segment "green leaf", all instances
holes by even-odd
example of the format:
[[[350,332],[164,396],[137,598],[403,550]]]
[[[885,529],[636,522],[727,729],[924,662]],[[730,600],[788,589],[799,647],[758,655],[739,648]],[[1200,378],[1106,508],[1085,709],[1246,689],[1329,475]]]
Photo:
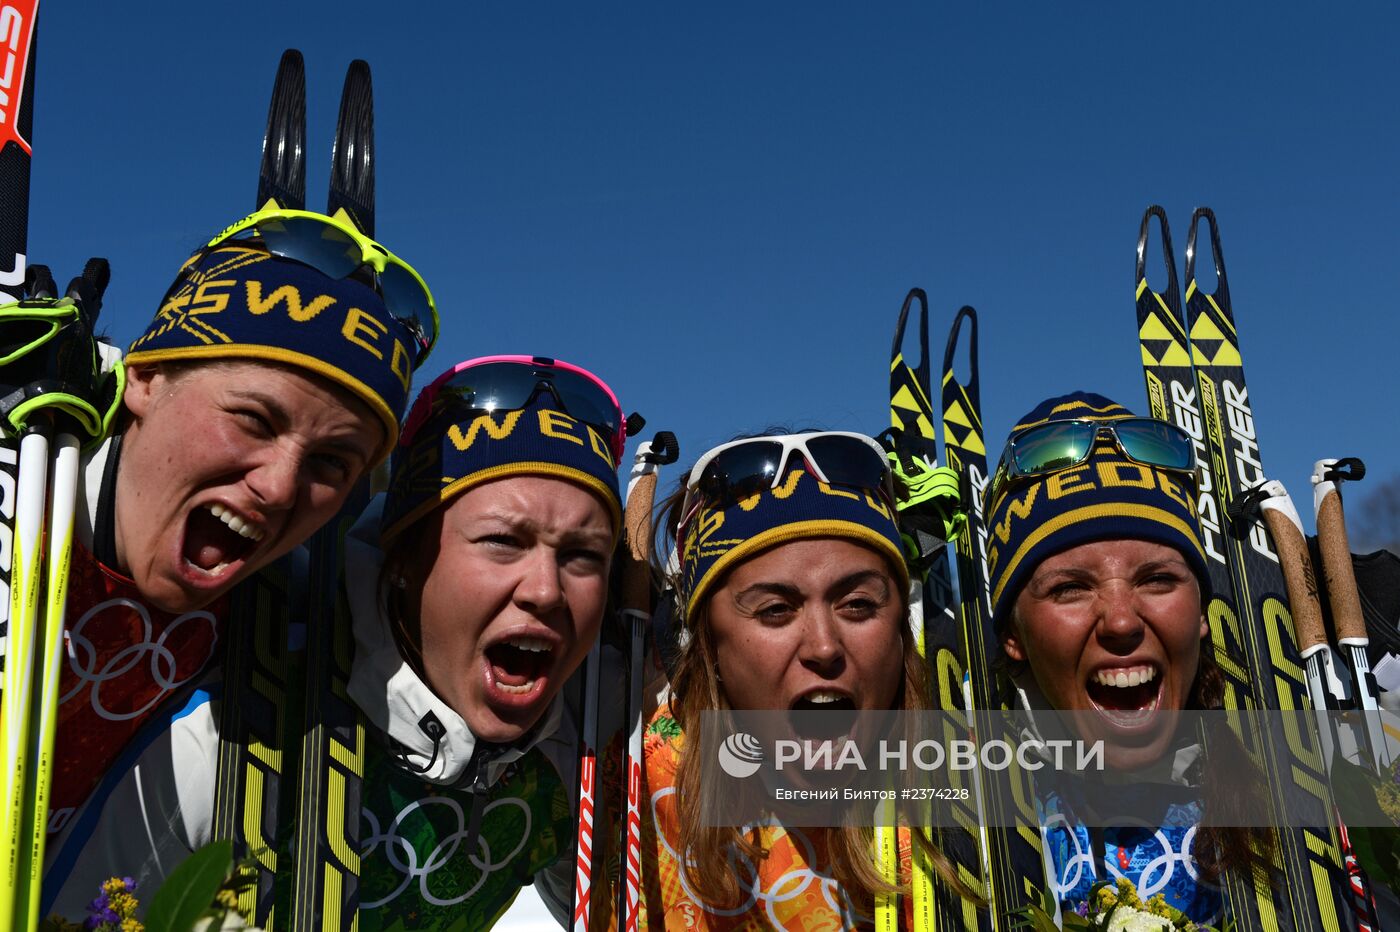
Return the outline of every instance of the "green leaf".
[[[145,922],[146,932],[188,932],[213,904],[215,895],[233,867],[233,844],[226,840],[211,843],[196,851],[177,867],[151,899]]]
[[[1031,932],[1059,932],[1051,916],[1045,911],[1035,906],[1027,906],[1011,914],[1016,921],[1009,928],[1013,930],[1031,930]]]
[[[1343,817],[1349,826],[1349,835],[1354,854],[1372,881],[1392,889],[1400,882],[1400,835],[1382,806],[1380,797],[1393,792],[1393,787],[1377,779],[1375,774],[1339,757],[1334,763],[1331,776],[1334,796]]]

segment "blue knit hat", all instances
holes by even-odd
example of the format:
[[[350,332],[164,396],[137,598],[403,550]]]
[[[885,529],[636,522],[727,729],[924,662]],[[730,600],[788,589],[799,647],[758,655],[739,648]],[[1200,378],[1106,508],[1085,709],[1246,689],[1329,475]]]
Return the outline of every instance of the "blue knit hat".
[[[853,541],[886,556],[896,574],[902,591],[908,591],[909,577],[894,511],[878,491],[823,484],[804,467],[791,468],[776,489],[767,489],[737,501],[718,503],[704,501],[684,529],[680,546],[681,572],[681,599],[688,625],[716,582],[730,569],[764,550],[796,540],[835,537]]]
[[[1200,583],[1203,601],[1210,595],[1209,574],[1197,518],[1194,488],[1181,473],[1129,461],[1115,443],[1102,437],[1096,440],[1087,462],[1046,475],[1014,479],[1001,485],[993,481],[988,490],[995,498],[987,503],[987,562],[994,628],[1003,630],[1019,592],[1039,564],[1052,555],[1086,543],[1111,539],[1139,539],[1163,544],[1180,551]],[[1019,421],[1010,436],[1048,422],[1068,420],[1110,421],[1134,416],[1132,412],[1105,397],[1091,393],[1078,392],[1044,401]]]
[[[381,544],[386,547],[402,531],[444,503],[474,487],[498,479],[522,475],[546,476],[572,482],[594,493],[609,509],[615,538],[621,533],[622,517],[617,471],[608,440],[592,427],[554,408],[550,397],[543,393],[527,408],[487,413],[463,406],[452,392],[436,393],[431,385],[415,403],[415,416],[419,405],[430,404],[431,410],[424,419],[411,418],[415,426],[392,456],[390,481],[380,527]]]
[[[333,279],[301,263],[274,257],[261,248],[241,243],[216,247],[188,262],[145,333],[132,344],[125,361],[129,364],[233,358],[275,362],[307,370],[345,388],[371,408],[386,428],[386,442],[377,452],[376,463],[387,457],[396,442],[414,365],[410,349],[415,342],[407,327],[393,317],[373,288],[352,278]]]

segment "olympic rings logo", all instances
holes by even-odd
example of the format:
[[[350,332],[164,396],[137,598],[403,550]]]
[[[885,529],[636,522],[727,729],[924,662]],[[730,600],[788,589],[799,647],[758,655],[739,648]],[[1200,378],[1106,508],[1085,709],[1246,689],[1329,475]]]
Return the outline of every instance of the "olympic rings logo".
[[[362,908],[374,909],[393,901],[405,892],[416,880],[423,900],[435,906],[453,906],[466,901],[482,887],[490,875],[511,863],[524,848],[531,833],[532,817],[530,809],[521,798],[511,797],[496,800],[483,807],[481,820],[484,828],[492,811],[506,807],[519,809],[524,819],[523,833],[512,849],[498,861],[494,860],[490,844],[483,831],[477,834],[477,853],[468,855],[468,860],[480,873],[468,890],[450,898],[439,897],[428,887],[431,875],[448,864],[455,858],[462,843],[467,837],[467,820],[458,801],[447,797],[435,796],[414,801],[397,814],[387,831],[381,831],[379,820],[368,808],[362,809],[362,816],[370,827],[362,846],[362,857],[369,858],[382,844],[386,862],[404,878],[394,890],[379,900],[362,902]],[[456,830],[440,839],[420,866],[417,848],[399,833],[406,820],[416,812],[434,805],[447,808],[455,818]]]
[[[1154,831],[1154,838],[1161,850],[1140,869],[1135,885],[1141,898],[1145,899],[1168,888],[1178,867],[1193,881],[1197,880],[1196,867],[1190,853],[1197,828],[1193,825],[1183,835],[1179,849],[1175,847],[1161,828]],[[1056,814],[1048,821],[1045,829],[1047,839],[1052,829],[1057,829],[1070,847],[1055,883],[1058,900],[1074,892],[1086,879],[1098,877],[1093,852],[1087,847],[1088,833],[1085,828],[1072,826],[1062,814]],[[1111,879],[1131,879],[1110,860],[1104,866]]]
[[[61,705],[90,686],[90,702],[97,715],[108,721],[126,721],[140,717],[153,708],[171,692],[199,673],[213,656],[218,639],[216,617],[208,611],[192,611],[179,616],[152,641],[153,627],[147,607],[128,598],[116,598],[101,603],[89,609],[67,633],[69,668],[78,679],[78,683],[59,699]],[[142,640],[127,645],[111,657],[97,670],[98,650],[85,634],[88,623],[104,611],[118,606],[125,607],[139,616],[142,627]],[[149,677],[158,690],[143,706],[131,712],[113,712],[102,705],[101,684],[121,677],[144,661],[149,664]],[[183,625],[200,620],[209,626],[209,648],[207,656],[185,677],[177,678],[177,659],[167,645]]]
[[[728,866],[737,880],[745,897],[736,908],[722,909],[709,905],[691,889],[684,870],[677,870],[677,879],[686,897],[705,912],[716,916],[733,917],[742,915],[761,903],[769,921],[775,928],[783,926],[775,907],[802,896],[813,883],[817,883],[828,907],[841,918],[843,928],[870,923],[873,918],[859,913],[835,879],[822,873],[810,866],[789,870],[776,877],[766,889],[758,865],[732,850],[727,855]],[[813,841],[804,833],[772,821],[750,823],[742,827],[740,833],[748,833],[752,828],[780,829],[798,850],[803,862],[809,866],[817,863]],[[657,808],[659,801],[676,793],[675,787],[666,787],[654,793],[651,800],[653,824],[659,827],[662,823]],[[668,855],[678,864],[684,863],[663,832],[657,831],[659,842]]]

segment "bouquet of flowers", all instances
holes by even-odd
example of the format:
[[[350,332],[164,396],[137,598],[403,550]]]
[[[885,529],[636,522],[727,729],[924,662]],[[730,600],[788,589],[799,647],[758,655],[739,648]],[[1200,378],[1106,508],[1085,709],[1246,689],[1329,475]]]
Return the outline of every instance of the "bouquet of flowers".
[[[1160,893],[1143,902],[1131,881],[1121,877],[1114,885],[1104,881],[1093,886],[1088,899],[1071,912],[1063,915],[1063,929],[1099,932],[1212,932],[1232,932],[1235,923],[1228,920],[1220,927],[1194,923],[1179,911],[1169,906]],[[1031,906],[1015,914],[1019,921],[1011,928],[1038,932],[1057,932],[1057,927],[1052,917],[1042,908]]]

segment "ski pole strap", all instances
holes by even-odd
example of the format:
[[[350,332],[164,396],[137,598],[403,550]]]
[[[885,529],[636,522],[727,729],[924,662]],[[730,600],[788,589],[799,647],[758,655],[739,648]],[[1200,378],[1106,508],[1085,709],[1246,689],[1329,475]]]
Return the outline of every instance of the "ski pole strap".
[[[932,466],[920,460],[911,459],[902,463],[896,453],[889,453],[888,458],[897,481],[897,488],[903,492],[896,506],[902,522],[926,518],[934,526],[933,530],[945,541],[955,539],[967,519],[962,505],[958,472],[950,467]]]
[[[896,480],[898,521],[907,562],[917,576],[924,577],[947,541],[956,540],[966,525],[966,511],[963,504],[957,471],[949,467],[938,467],[918,458],[900,457],[897,452],[889,452],[888,458]]]
[[[8,429],[17,434],[25,432],[32,417],[40,411],[65,417],[86,445],[92,445],[105,437],[120,405],[125,379],[124,366],[104,373],[97,345],[80,304],[69,298],[22,301],[0,306],[0,415]]]

